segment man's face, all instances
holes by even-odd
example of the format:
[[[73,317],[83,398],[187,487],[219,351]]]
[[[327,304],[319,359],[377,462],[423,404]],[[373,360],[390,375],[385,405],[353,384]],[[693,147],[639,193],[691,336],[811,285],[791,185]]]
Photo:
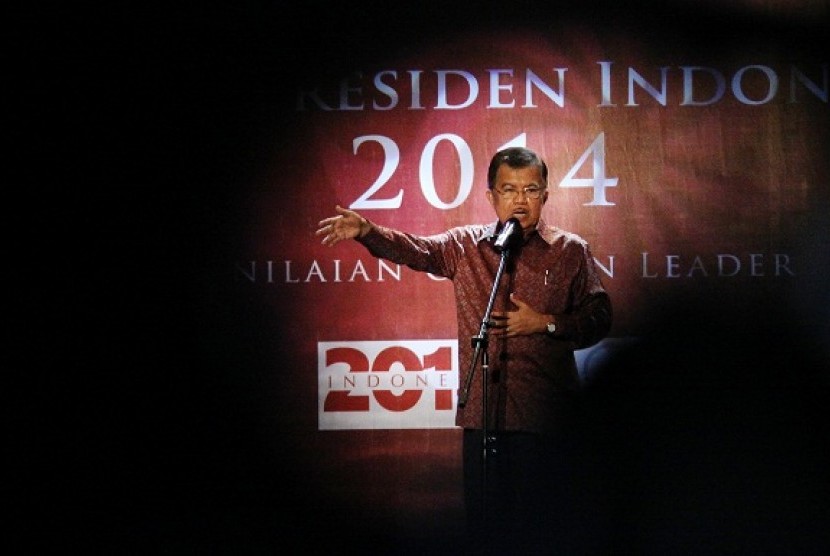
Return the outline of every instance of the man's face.
[[[510,218],[517,218],[525,234],[534,229],[540,218],[542,209],[547,199],[548,194],[546,186],[542,179],[541,170],[537,167],[512,168],[507,164],[503,164],[498,168],[493,190],[488,189],[486,193],[488,199],[500,221],[504,222]],[[526,191],[541,190],[541,195],[536,199],[531,198]],[[512,199],[502,193],[511,191],[516,193]]]

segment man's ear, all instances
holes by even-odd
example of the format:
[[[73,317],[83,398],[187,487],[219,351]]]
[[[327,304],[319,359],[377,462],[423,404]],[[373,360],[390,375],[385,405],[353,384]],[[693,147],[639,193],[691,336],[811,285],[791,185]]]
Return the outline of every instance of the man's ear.
[[[489,203],[495,208],[494,197],[492,190],[488,189],[487,189],[485,193]]]

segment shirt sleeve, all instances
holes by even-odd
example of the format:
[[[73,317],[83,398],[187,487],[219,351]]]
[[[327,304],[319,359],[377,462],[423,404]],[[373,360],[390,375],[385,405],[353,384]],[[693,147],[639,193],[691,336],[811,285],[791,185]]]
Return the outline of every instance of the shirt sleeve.
[[[417,271],[428,272],[437,276],[452,278],[455,273],[459,256],[462,249],[455,234],[452,230],[444,233],[428,236],[418,236],[375,224],[372,224],[371,230],[364,236],[356,239],[374,256],[407,266]]]
[[[583,349],[594,345],[604,338],[610,331],[613,318],[612,307],[610,297],[602,285],[599,273],[590,250],[587,245],[583,245],[582,253],[582,260],[572,285],[572,296],[573,302],[571,310],[561,318],[562,336],[572,341],[576,349]]]

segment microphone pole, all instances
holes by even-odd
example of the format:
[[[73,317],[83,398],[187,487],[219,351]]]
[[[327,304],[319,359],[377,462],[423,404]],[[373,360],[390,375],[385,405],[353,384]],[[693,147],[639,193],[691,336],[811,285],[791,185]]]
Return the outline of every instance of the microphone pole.
[[[477,335],[472,337],[472,345],[474,352],[466,379],[464,387],[459,398],[459,406],[463,408],[467,403],[469,396],[469,392],[478,362],[480,357],[482,361],[482,410],[483,456],[486,460],[490,442],[488,431],[487,373],[489,369],[488,342],[487,330],[491,325],[490,321],[496,295],[509,256],[511,243],[515,243],[514,237],[521,229],[516,219],[510,219],[505,223],[504,230],[497,240],[496,247],[501,249],[500,262],[494,280],[486,309]]]

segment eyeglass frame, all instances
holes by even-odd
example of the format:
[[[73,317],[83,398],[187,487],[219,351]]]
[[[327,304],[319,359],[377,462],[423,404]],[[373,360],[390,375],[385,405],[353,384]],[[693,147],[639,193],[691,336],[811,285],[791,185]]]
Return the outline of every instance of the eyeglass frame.
[[[499,194],[502,197],[508,200],[513,200],[517,198],[520,192],[524,195],[526,199],[535,200],[539,200],[547,189],[547,186],[529,186],[521,189],[512,189],[505,191],[494,187],[492,190]],[[533,192],[533,196],[529,191],[529,190]]]

